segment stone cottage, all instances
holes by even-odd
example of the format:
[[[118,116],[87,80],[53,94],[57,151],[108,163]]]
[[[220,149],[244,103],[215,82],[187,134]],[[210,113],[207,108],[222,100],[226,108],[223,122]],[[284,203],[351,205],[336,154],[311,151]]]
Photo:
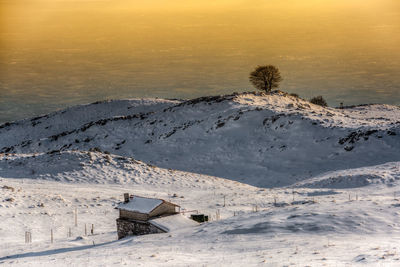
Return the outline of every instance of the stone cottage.
[[[161,199],[149,198],[137,196],[130,196],[126,193],[124,196],[124,202],[118,205],[119,213],[119,218],[116,220],[117,224],[118,239],[131,235],[139,235],[159,233],[164,233],[169,231],[168,227],[164,227],[162,222],[167,222],[171,220],[181,220],[183,219],[175,216],[170,216],[179,214],[180,208],[179,206]],[[165,219],[166,215],[172,218]]]

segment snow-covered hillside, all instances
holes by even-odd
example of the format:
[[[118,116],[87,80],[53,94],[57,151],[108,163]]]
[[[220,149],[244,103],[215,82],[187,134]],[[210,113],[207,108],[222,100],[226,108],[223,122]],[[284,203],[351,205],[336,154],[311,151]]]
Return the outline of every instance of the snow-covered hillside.
[[[171,100],[136,100],[114,101],[75,107],[38,118],[24,120],[0,126],[0,148],[2,153],[28,153],[97,149],[119,155],[134,158],[156,166],[181,170],[227,178],[253,185],[265,187],[287,186],[329,171],[375,165],[400,160],[400,107],[385,105],[368,105],[342,109],[320,107],[298,98],[278,92],[271,95],[248,93],[211,97],[206,97],[185,101]]]
[[[315,266],[376,265],[395,266],[399,263],[400,203],[400,172],[399,163],[389,163],[372,167],[332,172],[306,181],[291,188],[264,189],[216,177],[158,168],[130,158],[98,152],[65,151],[61,152],[14,155],[3,155],[0,159],[0,264],[22,266],[102,266],[123,265],[148,266],[256,266],[260,265],[279,266]],[[184,210],[193,212],[197,211],[210,215],[211,222],[188,228],[175,230],[169,233],[127,238],[117,241],[115,219],[119,216],[115,206],[121,201],[123,192],[166,199],[180,205]],[[367,174],[372,177],[380,177],[380,183],[366,183],[355,187],[351,180],[346,179],[338,186],[334,183],[323,183],[323,188],[318,188],[322,181],[333,180],[339,177],[359,177]],[[32,233],[32,243],[24,244],[24,231]],[[73,225],[75,208],[78,214],[77,226]],[[94,235],[88,231],[94,224]],[[53,229],[53,244],[49,235]],[[88,230],[85,236],[85,224]]]
[[[376,166],[371,166],[354,169],[341,170],[325,173],[319,176],[302,181],[295,185],[295,187],[324,188],[357,188],[367,186],[373,184],[384,184],[390,186],[396,185],[400,179],[400,162],[390,162],[388,163]]]
[[[271,95],[248,93],[195,99],[186,101],[157,99],[109,101],[74,107],[40,117],[1,125],[0,132],[0,264],[22,266],[110,266],[114,265],[157,266],[345,266],[370,265],[399,266],[400,257],[400,108],[386,105],[367,105],[342,109],[319,107],[298,98],[278,92]],[[181,206],[185,216],[198,212],[210,215],[211,222],[182,229],[175,227],[168,233],[117,239],[116,228],[117,206],[125,192],[146,197],[166,199]],[[32,233],[32,243],[24,243],[24,232]],[[77,213],[77,227],[74,220],[75,209]],[[89,232],[93,224],[94,234]]]
[[[41,116],[4,124],[0,125],[0,129],[4,129],[1,136],[1,144],[11,146],[17,142],[21,142],[32,139],[39,139],[46,135],[56,135],[63,132],[72,131],[86,124],[103,119],[127,114],[146,113],[165,108],[179,102],[166,100],[136,99],[138,100],[127,100],[105,101],[101,101],[86,105],[82,105],[76,106]]]

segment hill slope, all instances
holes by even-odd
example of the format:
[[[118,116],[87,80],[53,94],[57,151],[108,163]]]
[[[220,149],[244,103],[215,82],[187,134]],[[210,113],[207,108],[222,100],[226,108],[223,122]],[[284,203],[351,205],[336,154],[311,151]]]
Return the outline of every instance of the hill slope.
[[[271,95],[248,93],[202,98],[185,101],[151,100],[116,101],[77,107],[42,117],[0,126],[0,147],[2,153],[24,153],[47,152],[58,150],[87,150],[94,148],[120,155],[130,157],[165,168],[170,168],[228,178],[257,186],[272,187],[289,185],[328,171],[374,165],[400,160],[400,108],[386,105],[368,105],[345,109],[325,108],[311,104],[306,101],[279,92]],[[114,110],[109,116],[107,110]]]

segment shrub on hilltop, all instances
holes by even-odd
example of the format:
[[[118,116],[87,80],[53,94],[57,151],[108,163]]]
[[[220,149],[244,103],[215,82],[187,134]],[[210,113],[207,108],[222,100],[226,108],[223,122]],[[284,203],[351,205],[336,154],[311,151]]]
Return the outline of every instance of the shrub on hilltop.
[[[327,107],[328,106],[326,100],[321,96],[318,96],[311,98],[309,102],[313,104],[319,105],[325,107]]]

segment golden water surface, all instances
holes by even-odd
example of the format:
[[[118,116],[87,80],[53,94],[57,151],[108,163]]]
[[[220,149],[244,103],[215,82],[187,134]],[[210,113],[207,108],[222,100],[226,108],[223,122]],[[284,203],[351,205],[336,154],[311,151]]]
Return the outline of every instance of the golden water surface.
[[[281,89],[308,98],[315,95],[323,95],[330,104],[385,103],[400,104],[400,0],[268,0],[232,1],[151,0],[143,1],[131,0],[0,0],[0,121],[13,120],[46,112],[70,105],[110,98],[151,97],[186,98],[207,95],[253,90],[248,81],[248,74],[257,64],[273,64],[279,67],[284,78]]]

